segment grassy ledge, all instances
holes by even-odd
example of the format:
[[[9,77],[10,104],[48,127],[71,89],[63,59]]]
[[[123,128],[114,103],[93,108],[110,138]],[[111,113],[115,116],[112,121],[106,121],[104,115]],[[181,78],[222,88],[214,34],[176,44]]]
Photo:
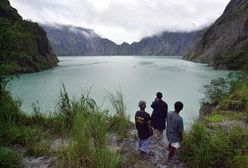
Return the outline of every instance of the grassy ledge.
[[[213,81],[208,85],[206,87],[206,96],[203,102],[203,106],[214,106],[214,109],[210,110],[209,112],[205,113],[203,119],[194,123],[190,132],[185,135],[185,136],[180,154],[182,159],[187,163],[189,167],[200,168],[218,167],[231,168],[248,168],[248,142],[247,144],[248,135],[248,73],[236,73],[235,74],[231,74],[225,79],[218,79]]]

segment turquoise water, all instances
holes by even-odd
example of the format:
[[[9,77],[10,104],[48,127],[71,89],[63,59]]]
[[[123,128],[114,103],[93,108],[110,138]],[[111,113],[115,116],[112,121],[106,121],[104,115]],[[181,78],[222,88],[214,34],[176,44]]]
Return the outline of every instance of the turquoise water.
[[[22,101],[22,108],[26,113],[31,113],[32,109],[32,103],[38,101],[41,108],[44,112],[54,111],[59,95],[62,84],[63,83],[69,93],[72,97],[78,97],[83,90],[91,89],[91,96],[96,100],[98,104],[104,107],[108,107],[112,111],[109,107],[109,103],[107,99],[107,92],[114,92],[120,88],[124,96],[127,108],[127,112],[132,120],[135,113],[138,109],[137,104],[140,99],[147,101],[147,112],[152,113],[150,105],[154,99],[157,91],[161,91],[164,95],[164,99],[168,104],[169,110],[173,110],[173,105],[175,101],[182,101],[185,106],[181,114],[187,126],[194,120],[198,118],[200,105],[200,101],[204,96],[204,85],[210,82],[210,80],[225,76],[228,71],[217,71],[203,64],[194,63],[182,60],[180,57],[165,57],[129,56],[125,57],[117,56],[108,57],[104,56],[96,57],[59,57],[60,62],[57,67],[43,72],[21,75],[11,81],[9,87],[12,93],[15,97],[19,97]]]

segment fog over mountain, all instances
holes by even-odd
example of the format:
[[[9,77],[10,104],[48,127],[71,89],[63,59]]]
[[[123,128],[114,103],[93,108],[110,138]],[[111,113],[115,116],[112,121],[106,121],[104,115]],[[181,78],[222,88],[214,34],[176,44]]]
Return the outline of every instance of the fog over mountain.
[[[65,56],[76,55],[82,56],[87,55],[167,55],[171,56],[180,55],[184,55],[187,49],[197,37],[199,33],[198,31],[192,32],[163,32],[159,34],[149,37],[147,37],[138,42],[135,42],[131,44],[125,43],[125,42],[119,45],[108,39],[102,37],[94,32],[94,30],[68,25],[57,25],[59,24],[47,25],[41,24],[44,29],[47,33],[50,43],[54,50],[57,55]]]
[[[202,28],[210,25],[223,13],[224,9],[230,0],[155,0],[151,1],[147,0],[69,0],[10,0],[11,4],[17,9],[24,19],[30,19],[37,22],[46,24],[51,23],[55,23],[67,25],[74,25],[80,27],[88,27],[94,29],[96,33],[102,37],[107,38],[116,43],[119,44],[126,42],[130,43],[139,41],[145,37],[152,36],[164,31],[174,32],[179,31],[188,32],[202,29]]]
[[[201,35],[198,38],[194,43],[190,49],[186,54],[185,59],[197,62],[207,63],[210,65],[220,69],[244,69],[248,70],[248,34],[248,0],[232,0],[228,5],[225,10],[222,16],[216,20],[216,22],[210,27]]]

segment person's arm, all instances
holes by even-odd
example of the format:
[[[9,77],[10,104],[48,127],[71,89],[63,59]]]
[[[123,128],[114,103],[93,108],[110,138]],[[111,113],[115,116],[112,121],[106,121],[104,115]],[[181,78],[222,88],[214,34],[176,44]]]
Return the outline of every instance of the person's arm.
[[[147,123],[150,135],[151,137],[153,134],[152,121],[150,115],[148,115],[147,119]]]
[[[183,139],[183,133],[184,129],[183,122],[182,118],[179,122],[178,128],[179,138],[181,142]]]
[[[135,124],[137,130],[137,117],[136,119],[137,115],[137,112],[135,115]]]
[[[180,141],[183,141],[183,133],[181,132],[180,131],[179,136]]]
[[[153,109],[156,107],[157,102],[157,98],[155,98],[155,99],[151,106]]]
[[[168,106],[165,102],[165,121],[167,118],[168,110]]]
[[[151,122],[153,121],[149,120],[147,124],[148,124],[148,127],[150,135],[151,137],[153,134],[153,129],[151,125]]]

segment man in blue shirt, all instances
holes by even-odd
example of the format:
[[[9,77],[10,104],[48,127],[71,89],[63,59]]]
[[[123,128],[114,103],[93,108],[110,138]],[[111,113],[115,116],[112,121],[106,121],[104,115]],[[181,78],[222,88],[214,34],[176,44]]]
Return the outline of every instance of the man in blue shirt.
[[[180,147],[180,143],[179,142],[183,140],[183,130],[184,132],[183,120],[181,116],[179,116],[180,111],[183,109],[183,103],[181,102],[176,102],[174,105],[175,111],[169,112],[167,116],[167,126],[166,135],[169,142],[169,148],[168,161],[170,162],[174,154],[176,149]]]

